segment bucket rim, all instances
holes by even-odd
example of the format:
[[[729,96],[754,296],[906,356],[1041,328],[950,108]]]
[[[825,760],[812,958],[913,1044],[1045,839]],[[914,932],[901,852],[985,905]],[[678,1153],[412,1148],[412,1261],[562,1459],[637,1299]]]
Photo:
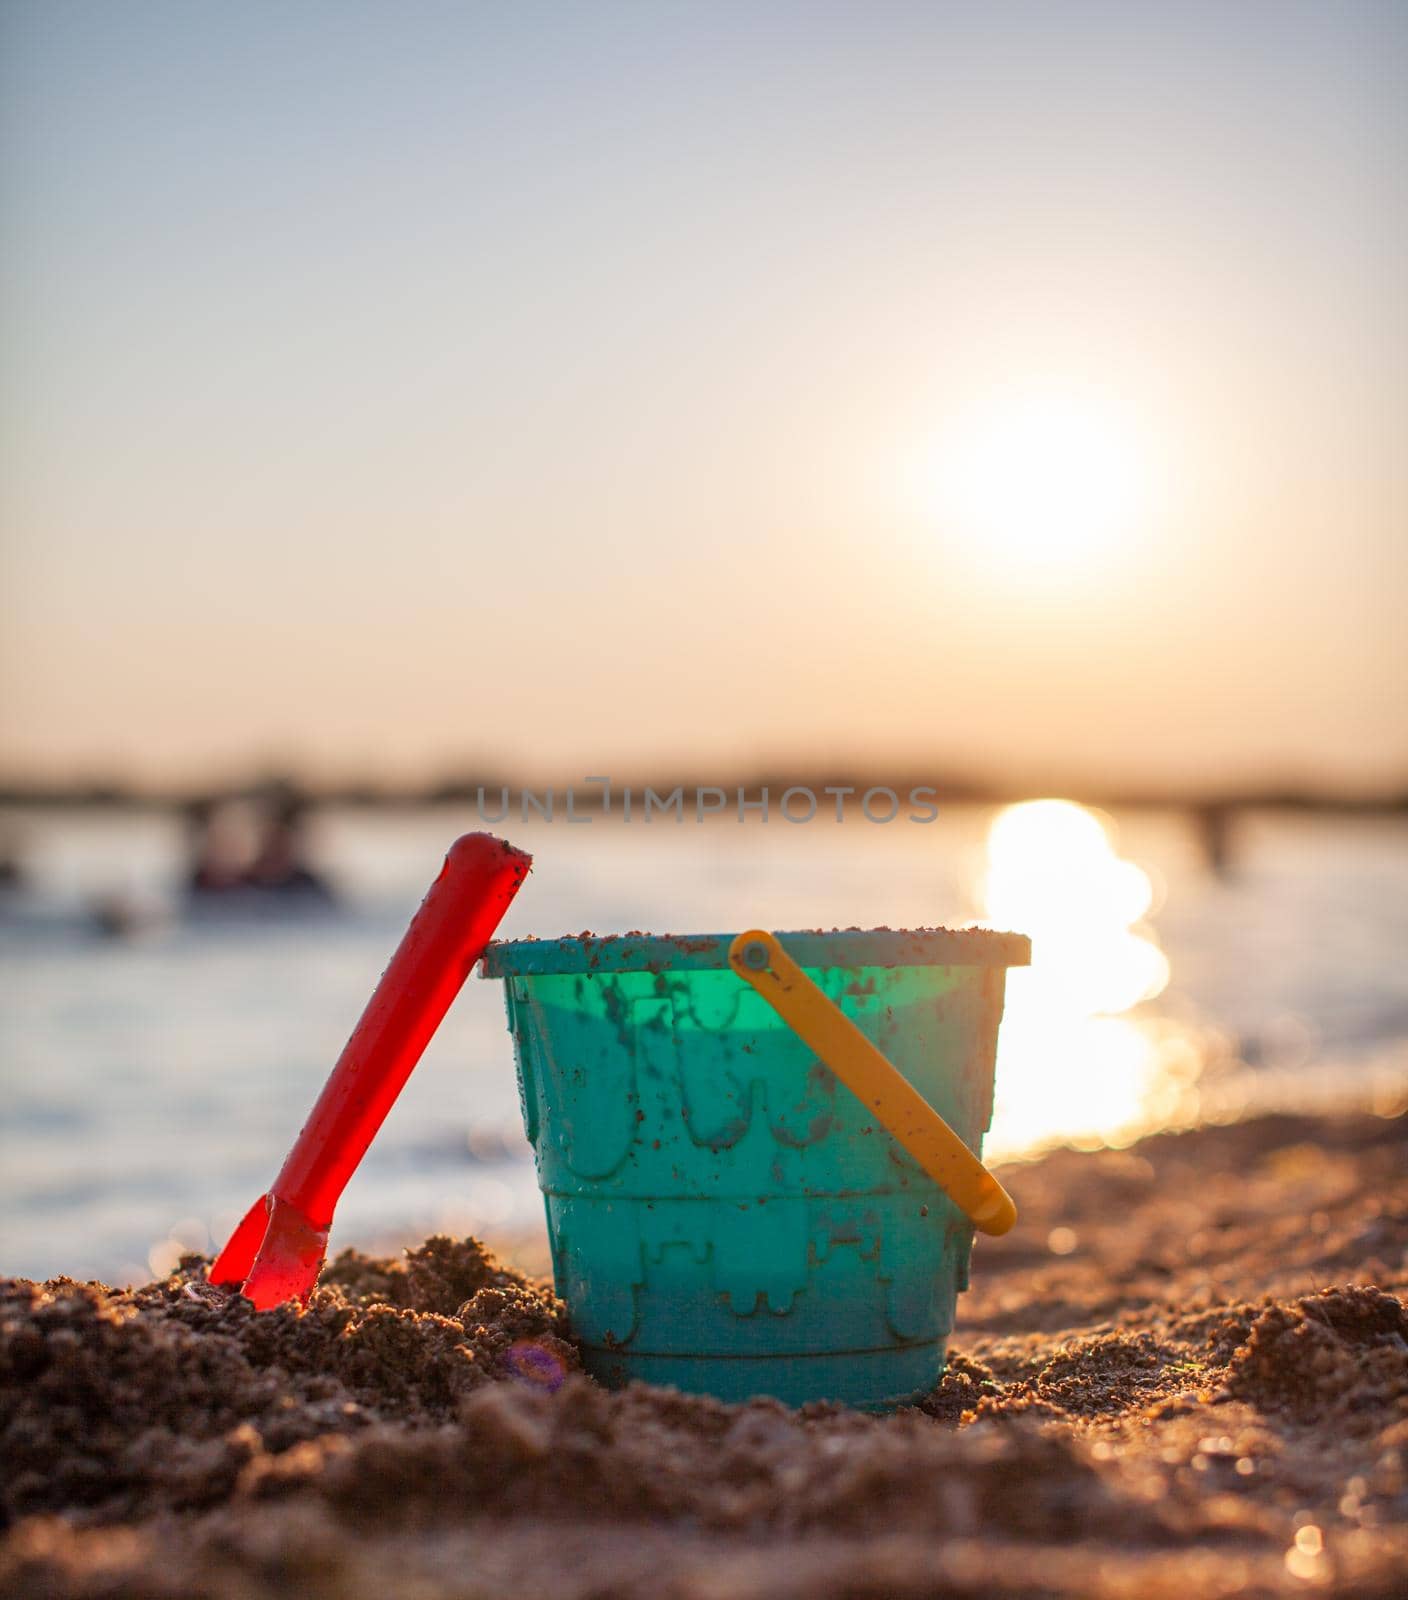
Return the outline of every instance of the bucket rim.
[[[712,970],[728,968],[728,953],[735,934],[655,935],[639,932],[597,935],[586,932],[554,939],[527,938],[490,943],[481,962],[480,975],[485,978],[613,973]],[[776,935],[786,951],[802,968],[922,967],[926,966],[1015,967],[1030,965],[1031,943],[1026,935],[980,928],[852,929],[782,931]]]

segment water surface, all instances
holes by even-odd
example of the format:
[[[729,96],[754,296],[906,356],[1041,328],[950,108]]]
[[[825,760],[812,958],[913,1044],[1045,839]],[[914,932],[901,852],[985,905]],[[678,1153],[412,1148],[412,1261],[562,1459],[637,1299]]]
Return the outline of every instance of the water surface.
[[[1229,1114],[1250,1093],[1265,1103],[1349,1095],[1390,1105],[1408,1062],[1408,835],[1402,822],[1254,815],[1237,822],[1231,877],[1212,876],[1183,817],[1145,813],[1107,820],[1065,805],[946,809],[935,824],[620,824],[504,826],[538,863],[503,927],[507,936],[593,931],[726,931],[753,924],[778,928],[988,922],[1034,935],[1034,967],[1011,976],[989,1153],[1011,1156],[1057,1141],[1125,1141],[1152,1127]],[[319,818],[314,842],[347,907],[335,918],[162,927],[132,939],[102,938],[83,921],[83,906],[104,892],[170,899],[181,870],[179,829],[159,816],[28,814],[18,820],[36,892],[0,921],[0,1271],[143,1278],[186,1248],[208,1248],[268,1184],[451,837],[476,821],[459,808],[398,813],[332,812]],[[420,1236],[430,1229],[502,1231],[535,1225],[539,1210],[497,984],[471,980],[339,1206],[334,1244],[371,1244]]]

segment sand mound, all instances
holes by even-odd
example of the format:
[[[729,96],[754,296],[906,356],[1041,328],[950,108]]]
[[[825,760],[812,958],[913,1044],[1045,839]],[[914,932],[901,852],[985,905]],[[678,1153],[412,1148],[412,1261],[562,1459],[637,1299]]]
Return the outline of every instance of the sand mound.
[[[382,1420],[410,1426],[449,1419],[464,1396],[506,1372],[546,1372],[546,1382],[576,1365],[575,1349],[563,1339],[562,1307],[550,1293],[499,1267],[475,1241],[431,1240],[401,1263],[371,1261],[348,1253],[333,1264],[304,1314],[288,1308],[257,1316],[245,1302],[204,1284],[201,1258],[189,1258],[172,1278],[129,1294],[61,1279],[43,1286],[20,1281],[0,1284],[0,1388],[7,1420],[0,1438],[0,1502],[8,1520],[32,1511],[80,1508],[109,1519],[210,1506],[230,1496],[245,1468],[303,1442],[351,1433]]]
[[[1247,1342],[1233,1354],[1227,1393],[1268,1409],[1283,1409],[1306,1420],[1334,1412],[1344,1427],[1360,1430],[1408,1401],[1408,1313],[1401,1300],[1370,1287],[1329,1291],[1290,1305],[1271,1305],[1252,1324]]]

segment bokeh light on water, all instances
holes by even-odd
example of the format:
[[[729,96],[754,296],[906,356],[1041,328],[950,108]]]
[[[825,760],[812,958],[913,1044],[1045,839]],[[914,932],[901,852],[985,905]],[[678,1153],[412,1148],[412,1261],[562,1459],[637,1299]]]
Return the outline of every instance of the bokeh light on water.
[[[1155,894],[1148,873],[1119,855],[1109,824],[1095,813],[1067,800],[1039,800],[1002,809],[989,826],[979,897],[985,924],[1029,933],[1033,946],[1032,966],[1008,973],[1007,1002],[1000,1035],[994,1124],[984,1150],[996,1160],[1058,1143],[1121,1143],[1193,1115],[1200,1061],[1197,1042],[1160,1019],[1140,1016],[1136,1008],[1160,995],[1170,978],[1169,962],[1145,921]]]

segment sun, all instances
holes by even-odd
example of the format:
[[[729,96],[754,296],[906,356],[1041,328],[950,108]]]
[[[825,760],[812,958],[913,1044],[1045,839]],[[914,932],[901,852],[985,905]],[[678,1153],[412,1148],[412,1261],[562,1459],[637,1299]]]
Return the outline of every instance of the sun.
[[[1098,395],[1074,385],[1042,384],[998,396],[945,430],[930,458],[925,495],[928,510],[963,547],[994,560],[1035,569],[1086,565],[1109,555],[1137,537],[1150,507],[1149,453],[1134,415],[1114,397]]]

